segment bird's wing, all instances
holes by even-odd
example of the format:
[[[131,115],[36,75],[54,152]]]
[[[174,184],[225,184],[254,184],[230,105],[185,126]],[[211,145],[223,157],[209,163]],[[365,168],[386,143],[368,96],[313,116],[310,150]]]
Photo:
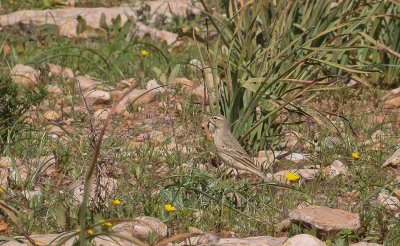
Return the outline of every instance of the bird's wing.
[[[221,151],[225,154],[231,157],[236,161],[241,162],[247,166],[247,167],[255,169],[256,171],[260,171],[258,167],[255,164],[253,158],[250,157],[240,145],[241,144],[237,143],[238,146],[233,147],[225,144],[220,147],[223,147],[219,150]],[[230,144],[234,143],[232,142],[233,143],[228,143]]]

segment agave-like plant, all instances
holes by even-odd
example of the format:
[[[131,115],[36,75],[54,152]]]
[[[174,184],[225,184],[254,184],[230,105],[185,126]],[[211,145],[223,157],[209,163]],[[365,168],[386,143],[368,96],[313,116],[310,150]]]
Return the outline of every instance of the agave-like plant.
[[[213,88],[209,88],[210,92],[214,90],[218,101],[217,107],[232,123],[233,133],[255,149],[269,148],[271,143],[270,138],[288,117],[282,117],[284,112],[296,112],[317,118],[317,122],[329,124],[320,112],[313,110],[304,111],[300,106],[292,102],[312,87],[326,88],[327,84],[346,80],[351,76],[362,82],[360,75],[372,72],[358,59],[366,59],[357,55],[370,47],[361,44],[364,39],[359,33],[366,30],[378,8],[373,4],[367,4],[363,1],[342,1],[336,4],[329,0],[315,1],[288,0],[278,1],[249,1],[241,7],[235,0],[225,2],[225,10],[222,14],[208,8],[207,4],[202,0],[207,17],[217,35],[203,50],[199,44],[200,57],[205,66],[211,68],[213,76]]]

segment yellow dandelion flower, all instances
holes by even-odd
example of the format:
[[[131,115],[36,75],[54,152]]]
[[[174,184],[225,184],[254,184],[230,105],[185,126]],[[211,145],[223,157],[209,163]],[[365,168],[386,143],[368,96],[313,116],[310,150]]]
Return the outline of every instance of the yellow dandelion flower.
[[[168,212],[172,212],[176,210],[176,208],[171,204],[166,204],[164,207],[164,209]]]
[[[93,230],[89,229],[85,231],[87,232],[86,233],[89,235],[93,235]]]
[[[121,201],[118,199],[116,199],[112,201],[112,204],[116,206],[121,204]]]
[[[359,159],[360,157],[359,153],[355,152],[354,153],[353,151],[352,156],[354,159]]]
[[[298,174],[292,172],[288,172],[284,174],[285,178],[289,181],[296,181],[301,178],[300,177]]]
[[[147,57],[149,55],[149,51],[144,49],[140,50],[140,55],[143,57]]]
[[[4,191],[0,186],[0,194],[1,196]]]
[[[112,227],[112,223],[108,221],[104,221],[100,224],[103,226],[108,227]]]

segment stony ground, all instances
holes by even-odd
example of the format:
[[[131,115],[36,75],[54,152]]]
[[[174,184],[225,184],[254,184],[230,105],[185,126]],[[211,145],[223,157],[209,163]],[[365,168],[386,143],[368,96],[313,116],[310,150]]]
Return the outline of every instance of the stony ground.
[[[63,240],[60,233],[67,232],[74,239],[77,227],[77,209],[83,198],[83,177],[104,123],[108,122],[103,139],[90,201],[89,235],[99,244],[116,245],[111,239],[121,232],[151,244],[158,241],[165,245],[175,239],[180,245],[203,244],[230,245],[383,245],[396,245],[400,230],[398,219],[400,208],[400,153],[397,149],[399,128],[398,113],[400,94],[397,89],[390,91],[354,84],[339,84],[331,92],[321,93],[304,105],[326,112],[319,122],[305,115],[289,115],[293,124],[283,129],[282,134],[270,138],[274,148],[256,153],[248,151],[261,162],[270,163],[266,170],[274,175],[274,182],[268,185],[247,172],[230,177],[216,159],[210,132],[203,118],[215,101],[204,94],[204,86],[210,79],[210,71],[202,68],[194,41],[176,34],[187,25],[186,9],[197,15],[199,6],[191,6],[188,1],[179,1],[178,8],[159,8],[160,1],[150,1],[148,7],[96,9],[67,8],[29,12],[13,12],[0,16],[2,59],[8,63],[1,70],[11,75],[12,83],[23,84],[32,90],[45,89],[48,96],[37,106],[32,106],[23,118],[25,124],[2,149],[0,164],[2,202],[11,207],[13,216],[5,212],[0,219],[1,240],[9,241],[13,237],[23,234],[18,222],[37,244],[44,245],[54,240]],[[164,13],[171,11],[182,18],[161,28],[156,22],[157,11]],[[139,14],[150,7],[147,19]],[[19,236],[20,241],[5,244],[28,244]],[[128,26],[127,10],[133,24]],[[108,29],[101,25],[103,17]]]

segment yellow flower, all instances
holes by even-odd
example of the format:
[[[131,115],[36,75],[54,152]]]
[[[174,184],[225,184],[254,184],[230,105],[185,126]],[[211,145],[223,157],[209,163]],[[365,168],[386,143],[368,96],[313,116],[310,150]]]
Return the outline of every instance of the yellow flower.
[[[112,201],[112,204],[117,206],[118,205],[122,204],[120,203],[122,202],[118,199],[116,199]]]
[[[289,181],[296,181],[301,178],[300,177],[298,174],[292,172],[288,172],[284,174],[285,178]]]
[[[100,224],[103,226],[108,227],[112,227],[112,223],[108,221],[104,221]]]
[[[176,208],[171,204],[166,204],[164,207],[164,208],[167,212],[171,212],[176,210]]]
[[[354,153],[353,151],[352,156],[354,159],[359,159],[360,158],[359,153],[355,152]]]
[[[87,232],[86,233],[89,235],[93,235],[93,230],[89,229],[85,231]]]
[[[140,55],[144,57],[147,57],[149,55],[149,51],[144,49],[140,50]]]
[[[1,196],[4,191],[0,186],[0,194]]]

